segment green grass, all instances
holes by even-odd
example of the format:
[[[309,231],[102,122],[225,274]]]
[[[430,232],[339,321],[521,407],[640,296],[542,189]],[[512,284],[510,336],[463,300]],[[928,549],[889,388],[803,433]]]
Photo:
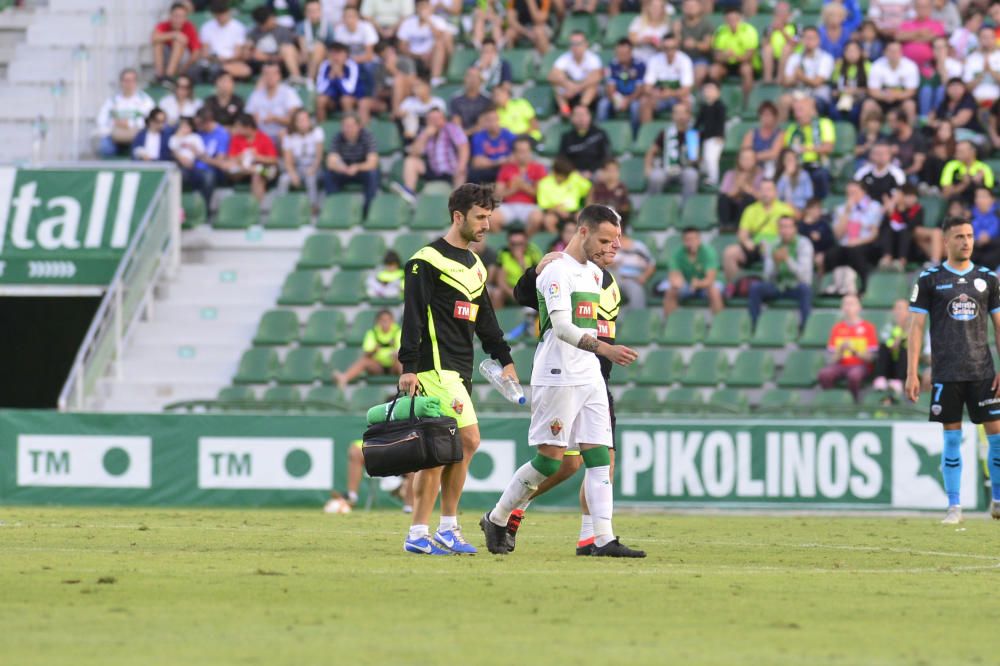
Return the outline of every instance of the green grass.
[[[625,543],[648,550],[647,560],[621,561],[574,557],[577,516],[529,512],[514,555],[436,558],[403,555],[401,543],[406,517],[390,511],[331,516],[315,511],[52,509],[5,507],[0,517],[0,661],[5,664],[263,664],[574,664],[995,664],[996,591],[1000,578],[1000,528],[975,515],[959,530],[938,525],[936,516],[904,518],[623,514],[614,522]],[[473,514],[463,516],[473,544],[483,544]]]

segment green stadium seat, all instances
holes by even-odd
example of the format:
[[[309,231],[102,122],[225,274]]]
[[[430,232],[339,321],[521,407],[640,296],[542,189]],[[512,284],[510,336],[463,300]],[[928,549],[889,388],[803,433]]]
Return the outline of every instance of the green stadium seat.
[[[743,107],[744,100],[741,86],[737,84],[723,84],[720,89],[720,93],[721,99],[725,106],[729,117],[738,117]],[[729,131],[727,128],[727,137]]]
[[[272,348],[252,348],[243,353],[237,372],[233,380],[237,384],[259,384],[266,383],[273,379],[280,365],[280,361],[277,352]]]
[[[904,273],[877,272],[869,275],[866,291],[862,299],[863,308],[891,308],[896,300],[901,298],[906,299],[914,281],[913,277]]]
[[[668,385],[676,381],[681,377],[683,369],[683,358],[679,352],[671,349],[654,349],[646,354],[642,355],[639,360],[630,367],[630,374],[637,385],[650,386]]]
[[[799,349],[790,352],[786,358],[781,374],[778,378],[776,383],[779,388],[809,388],[816,384],[819,370],[823,367],[825,359],[825,352],[819,350]]]
[[[717,194],[696,194],[688,198],[683,208],[682,215],[678,215],[672,218],[673,227],[679,229],[692,226],[702,230],[714,229],[718,225],[717,204]]]
[[[714,386],[725,381],[729,364],[725,354],[719,350],[700,350],[693,354],[681,382],[684,386]]]
[[[463,92],[464,87],[462,83],[447,83],[432,88],[432,94],[440,98],[447,103],[456,96]],[[397,163],[401,165],[401,160]]]
[[[725,415],[741,415],[749,413],[749,400],[746,392],[738,389],[729,388],[725,388],[714,391],[710,396],[708,402],[708,411],[716,412]]]
[[[825,348],[829,339],[829,335],[833,326],[840,318],[839,313],[833,312],[818,312],[814,311],[808,320],[802,335],[798,343],[800,347],[809,348]]]
[[[360,270],[341,270],[334,275],[328,288],[322,296],[322,302],[326,305],[355,305],[364,301],[367,296],[365,287],[366,277],[366,271]]]
[[[335,120],[328,120],[320,124],[319,127],[323,130],[324,134],[325,144],[330,145],[332,141],[340,132],[340,128],[341,124],[340,120],[333,119]]]
[[[297,269],[324,269],[332,267],[339,259],[342,250],[340,240],[337,235],[329,233],[317,233],[307,238],[297,265]]]
[[[680,387],[668,391],[663,402],[663,409],[667,412],[677,414],[697,414],[701,412],[705,409],[705,401],[701,391],[696,388],[690,387]]]
[[[857,408],[854,400],[849,391],[844,388],[834,388],[829,390],[821,390],[816,392],[809,404],[811,414],[820,415],[841,414],[847,412],[852,412]]]
[[[675,234],[667,238],[667,239],[657,256],[657,267],[661,269],[670,269],[674,254],[683,246],[682,234]]]
[[[350,408],[353,413],[364,414],[372,407],[379,404],[383,404],[392,399],[392,390],[388,387],[367,385],[369,386],[360,386],[354,389],[348,402]]]
[[[308,384],[320,379],[325,369],[325,365],[320,350],[313,347],[302,347],[289,350],[277,376],[278,382],[284,384]]]
[[[497,320],[501,329],[506,332],[511,330],[525,320],[525,312],[523,308],[519,307],[505,307],[495,311]]]
[[[279,404],[286,403],[297,403],[301,402],[301,394],[298,389],[292,386],[275,386],[267,389],[263,394],[262,401],[266,403],[275,403]]]
[[[291,310],[272,310],[264,313],[253,340],[253,345],[286,345],[297,339],[299,331],[299,322],[295,312]]]
[[[852,123],[839,121],[835,123],[835,130],[836,132],[833,155],[836,156],[848,156],[853,154],[853,151],[856,146],[856,131]]]
[[[655,389],[640,387],[626,389],[620,397],[615,399],[615,412],[636,413],[657,413],[661,411],[662,407],[662,403],[656,393]]]
[[[388,120],[382,120],[377,118],[370,121],[367,129],[371,132],[375,139],[377,149],[379,154],[384,156],[393,155],[401,151],[403,146],[397,125],[394,121]]]
[[[310,389],[306,396],[305,400],[309,402],[323,403],[325,407],[336,409],[343,409],[346,405],[346,401],[342,392],[339,388],[331,386],[318,386]]]
[[[320,229],[338,229],[345,230],[359,227],[362,221],[363,213],[363,194],[347,192],[327,196],[323,201],[316,226]]]
[[[554,110],[554,103],[553,92],[551,86],[547,84],[536,84],[535,86],[525,89],[522,95],[523,99],[527,100],[534,108],[538,119],[542,120],[552,115]],[[548,70],[541,70],[538,75],[542,79],[548,76]]]
[[[530,384],[530,379],[533,367],[533,363],[535,350],[535,346],[528,346],[517,349],[512,352],[512,356],[518,376],[522,383],[522,385],[526,385]]]
[[[705,320],[701,310],[690,308],[679,308],[669,315],[659,338],[660,344],[671,346],[691,346],[701,341],[705,334]]]
[[[274,229],[295,229],[310,224],[310,207],[308,196],[303,193],[290,193],[274,197],[271,209],[265,221],[264,227]]]
[[[404,232],[396,237],[392,245],[393,249],[396,251],[404,265],[418,250],[428,243],[429,238],[425,233],[417,232]]]
[[[712,239],[710,243],[717,253],[721,261],[721,259],[726,247],[739,243],[738,236],[735,234],[720,233]]]
[[[346,336],[346,341],[348,345],[357,347],[361,345],[365,335],[374,325],[376,316],[379,310],[375,309],[367,309],[356,312]]]
[[[658,330],[660,320],[659,311],[655,309],[643,307],[639,308],[628,308],[621,313],[617,325],[617,332],[616,343],[631,346],[642,346],[650,344]]]
[[[606,48],[613,48],[620,39],[629,37],[629,27],[637,15],[634,13],[625,13],[609,18],[605,31],[602,43]]]
[[[778,388],[776,389],[768,389],[762,393],[757,409],[763,412],[782,412],[799,405],[800,392],[784,388]]]
[[[943,219],[946,206],[946,200],[940,197],[920,197],[919,201],[924,213],[923,225],[926,227],[939,227]]]
[[[479,56],[479,50],[472,48],[467,49],[457,48],[451,56],[448,66],[446,75],[449,82],[461,84],[464,80],[466,72],[470,70]],[[449,98],[443,98],[446,102]]]
[[[187,229],[193,229],[205,223],[207,219],[207,209],[204,198],[199,193],[193,192],[189,192],[182,195],[182,207],[184,218],[182,228]]]
[[[540,83],[548,80],[548,77],[553,67],[555,62],[561,54],[565,52],[558,49],[550,49],[542,58],[538,69],[536,82]]]
[[[221,200],[214,224],[214,228],[225,229],[245,229],[259,222],[259,204],[251,194],[235,192]]]
[[[339,342],[346,326],[346,318],[342,310],[335,310],[325,309],[315,311],[309,316],[301,337],[301,344],[309,346],[332,346]]]
[[[620,160],[621,179],[630,193],[641,193],[646,191],[647,187],[647,180],[645,172],[644,157],[631,157]]]
[[[544,133],[542,143],[536,148],[539,155],[552,158],[557,156],[562,136],[567,132],[572,131],[572,126],[566,122],[559,122],[549,127]]]
[[[278,304],[287,306],[302,305],[311,305],[319,300],[323,292],[323,280],[319,271],[311,270],[300,270],[289,273],[284,282],[278,300]]]
[[[706,346],[723,346],[734,347],[746,342],[750,334],[751,323],[748,312],[741,308],[727,308],[714,316],[714,317],[704,342]]]
[[[450,219],[448,211],[448,195],[434,194],[422,194],[418,200],[410,225],[410,229],[431,230],[443,232],[448,228]]]
[[[758,81],[754,85],[750,92],[746,105],[742,110],[742,116],[744,120],[753,120],[757,118],[757,112],[759,105],[765,101],[773,101],[778,99],[785,90],[778,84],[765,84]]]
[[[783,347],[796,338],[799,320],[798,313],[785,310],[770,309],[763,312],[757,321],[757,325],[750,342],[752,347]]]
[[[609,138],[614,154],[619,155],[629,152],[632,144],[632,129],[629,120],[610,120],[599,123],[599,126],[605,131]]]
[[[516,48],[503,51],[503,58],[510,64],[512,81],[516,84],[521,84],[533,78],[535,70],[535,51],[532,49]]]
[[[575,14],[564,17],[557,40],[557,45],[561,47],[568,47],[570,35],[574,32],[581,30],[592,44],[596,42],[599,34],[599,27],[596,16],[591,14]]]
[[[333,383],[333,373],[336,371],[344,371],[352,365],[360,356],[360,350],[354,347],[337,348],[331,353],[324,370],[322,378],[324,382],[329,384]]]
[[[361,233],[352,237],[342,253],[340,264],[342,268],[363,268],[372,269],[379,265],[386,251],[386,245],[382,235]]]
[[[726,382],[728,386],[739,387],[759,387],[772,379],[774,372],[774,362],[770,353],[760,350],[751,349],[740,352],[733,365]]]
[[[674,224],[680,216],[678,210],[678,196],[671,194],[656,194],[648,197],[633,217],[633,229],[637,231],[664,231]]]
[[[633,152],[641,154],[645,154],[655,139],[659,132],[665,129],[668,124],[664,121],[653,121],[641,125],[638,133],[633,143]]]
[[[742,146],[742,142],[747,132],[757,127],[758,122],[742,120],[736,122],[731,128],[727,128],[726,133],[724,147],[724,153],[730,154],[734,154],[738,153]],[[742,92],[738,86],[735,91],[741,96]],[[731,107],[727,104],[730,109],[740,107]]]
[[[225,403],[246,403],[255,402],[257,398],[252,388],[248,386],[228,386],[223,388],[218,392],[216,400]]]
[[[394,230],[406,227],[413,211],[410,205],[397,194],[381,193],[374,198],[371,205],[364,225],[367,229],[380,230]]]

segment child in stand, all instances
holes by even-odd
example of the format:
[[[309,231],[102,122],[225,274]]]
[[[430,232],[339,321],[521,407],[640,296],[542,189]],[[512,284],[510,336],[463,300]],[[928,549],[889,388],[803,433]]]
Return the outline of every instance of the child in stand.
[[[881,404],[888,405],[900,402],[903,394],[903,384],[906,377],[907,347],[907,332],[909,316],[908,302],[904,299],[899,299],[894,304],[892,321],[886,323],[881,332],[874,372],[873,390],[886,393]]]
[[[404,273],[399,255],[394,250],[389,250],[382,258],[382,269],[369,275],[366,282],[366,290],[370,299],[393,300],[400,299],[402,295]]]
[[[878,142],[884,139],[881,130],[883,122],[883,118],[881,114],[875,113],[871,113],[864,118],[864,127],[863,131],[859,132],[856,139],[856,145],[854,150],[855,160],[855,169],[859,169],[868,162],[871,148]]]
[[[822,201],[817,198],[813,198],[808,201],[804,210],[802,219],[798,224],[798,230],[799,234],[809,239],[813,243],[814,257],[817,274],[821,276],[823,267],[824,253],[836,243],[830,216],[823,209]]]
[[[612,208],[621,216],[623,224],[628,221],[631,210],[631,202],[627,188],[622,182],[619,162],[610,159],[604,166],[597,181],[587,197],[587,204],[602,204]]]
[[[903,272],[911,253],[911,246],[915,230],[922,227],[924,222],[924,211],[919,201],[917,188],[913,185],[907,184],[901,188],[894,190],[888,204],[880,231],[880,243],[882,254],[878,268]]]
[[[169,148],[178,164],[184,169],[194,169],[199,158],[205,154],[205,145],[203,139],[195,130],[193,120],[189,117],[181,117],[177,126],[168,143]]]
[[[719,183],[719,164],[725,141],[726,106],[721,100],[721,91],[718,83],[710,79],[703,82],[702,93],[702,101],[695,119],[695,128],[700,132],[702,153],[702,166],[707,182],[715,188]]]

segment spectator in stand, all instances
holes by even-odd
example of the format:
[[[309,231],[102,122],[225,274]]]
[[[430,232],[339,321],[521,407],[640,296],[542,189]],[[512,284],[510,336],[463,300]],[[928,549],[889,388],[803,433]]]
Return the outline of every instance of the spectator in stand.
[[[216,186],[227,182],[226,170],[230,137],[229,131],[218,123],[211,110],[204,107],[195,114],[195,125],[204,145],[204,152],[200,161],[208,167],[203,174],[206,192],[213,192]],[[207,202],[210,206],[211,194]]]
[[[209,8],[214,17],[201,26],[199,33],[199,39],[203,47],[202,60],[199,64],[202,80],[214,80],[220,72],[224,71],[241,80],[249,78],[252,72],[247,60],[247,34],[245,26],[239,21],[233,18],[228,0],[213,0]]]
[[[415,14],[406,18],[400,23],[396,35],[400,52],[411,57],[430,74],[432,85],[439,85],[444,82],[443,75],[454,47],[452,34],[453,28],[442,18],[433,14],[433,7],[428,0],[415,0]]]
[[[362,356],[344,371],[333,370],[333,377],[341,390],[356,378],[364,374],[375,376],[394,376],[402,373],[402,367],[398,360],[398,352],[401,340],[401,328],[390,310],[384,309],[376,313],[374,326],[366,332],[362,345]]]
[[[513,150],[513,145],[516,138],[514,134],[500,126],[498,115],[495,108],[489,107],[481,115],[478,125],[483,128],[471,136],[471,157],[468,178],[469,182],[484,184],[493,183],[497,180],[500,168],[510,161]]]
[[[377,145],[374,137],[370,131],[362,126],[359,117],[354,114],[345,114],[342,121],[340,132],[333,138],[330,150],[326,158],[326,193],[332,194],[342,191],[347,184],[360,184],[364,190],[364,215],[367,215],[371,202],[378,193],[380,178]]]
[[[328,57],[319,66],[316,82],[316,115],[319,122],[325,122],[329,112],[357,113],[366,126],[371,116],[373,102],[366,77],[361,66],[349,57],[349,48],[344,44],[335,41],[328,49]]]
[[[188,6],[182,2],[172,2],[168,20],[158,23],[155,27],[151,37],[153,52],[154,71],[157,81],[172,79],[180,73],[184,72],[200,59],[201,44],[196,27],[188,20]]]
[[[976,187],[982,185],[990,189],[994,188],[994,175],[990,166],[977,159],[974,145],[969,141],[959,141],[956,145],[955,158],[945,164],[940,181],[943,196],[950,199],[959,199],[967,206],[971,205]]]
[[[258,129],[256,121],[248,112],[238,116],[234,126],[229,147],[229,158],[226,169],[231,182],[250,180],[251,190],[258,202],[262,201],[269,186],[277,181],[279,157],[276,147],[268,135]]]
[[[785,131],[784,145],[791,148],[801,159],[804,167],[812,179],[815,196],[822,199],[829,193],[831,177],[828,167],[829,157],[834,149],[836,133],[833,121],[824,117],[818,117],[814,100],[807,97],[801,97],[794,100],[792,107],[793,119]]]
[[[679,50],[679,42],[675,34],[667,33],[662,40],[663,51],[654,55],[647,61],[645,74],[642,80],[642,94],[639,113],[639,120],[644,123],[652,121],[655,114],[669,111],[677,103],[691,104],[693,100],[691,95],[695,81],[693,63],[687,55]]]
[[[278,24],[287,28],[294,29],[297,23],[304,19],[304,10],[302,0],[266,0],[265,4],[273,9],[276,14]]]
[[[883,120],[881,114],[871,114],[866,116],[861,130],[857,135],[854,149],[855,163],[855,169],[859,169],[869,161],[872,148],[879,142],[883,141],[885,137],[882,132]]]
[[[403,136],[405,141],[412,141],[425,126],[427,117],[432,109],[437,109],[445,113],[447,106],[440,97],[432,96],[430,84],[424,79],[417,79],[412,86],[414,94],[404,99],[400,106],[399,115],[403,129]]]
[[[498,253],[498,269],[494,285],[494,289],[491,293],[492,302],[494,309],[499,309],[516,302],[514,298],[514,288],[527,269],[537,265],[541,260],[544,253],[533,243],[529,242],[527,234],[523,228],[517,227],[511,227],[507,232],[507,245]]]
[[[483,93],[488,95],[498,87],[510,87],[512,83],[512,73],[510,63],[501,57],[497,44],[492,38],[487,38],[482,43],[480,50],[480,56],[473,65],[471,69],[479,73],[481,78]]]
[[[761,53],[763,79],[764,83],[773,83],[780,80],[785,69],[788,57],[793,53],[799,41],[795,24],[791,21],[791,9],[789,3],[781,1],[775,4],[771,22],[765,29],[764,34],[760,36],[762,44]]]
[[[554,232],[568,220],[572,220],[575,213],[580,210],[592,187],[592,183],[573,168],[573,164],[564,156],[560,155],[554,160],[550,174],[544,177],[539,183],[537,190],[537,202],[543,213],[543,227],[545,231]]]
[[[996,35],[993,28],[984,26],[978,32],[978,50],[970,54],[965,61],[963,79],[970,89],[977,103],[982,106],[986,106],[1000,99],[1000,49],[997,48]]]
[[[465,73],[463,81],[463,92],[453,97],[449,102],[448,109],[452,122],[462,127],[468,136],[479,130],[478,121],[482,113],[491,106],[491,99],[482,93],[482,78],[479,72],[473,69],[468,69]]]
[[[574,31],[569,39],[570,50],[557,58],[548,74],[548,81],[553,85],[558,111],[563,116],[569,116],[573,107],[580,105],[590,107],[595,104],[598,97],[603,73],[603,65],[599,56],[590,50],[586,35],[581,31]]]
[[[959,29],[962,23],[961,15],[958,6],[950,0],[933,0],[933,5],[931,17],[942,25],[946,34],[950,34]]]
[[[722,259],[725,278],[727,283],[732,283],[741,269],[755,266],[763,260],[763,244],[778,239],[778,221],[783,217],[794,217],[794,210],[787,204],[777,199],[776,183],[770,179],[764,179],[760,186],[758,200],[744,210],[737,233],[737,243],[725,248]]]
[[[845,295],[842,300],[841,310],[844,319],[833,326],[828,342],[829,364],[819,371],[818,380],[824,390],[832,389],[838,380],[845,379],[855,402],[859,401],[862,384],[872,371],[872,361],[877,353],[879,344],[874,325],[861,318],[861,303],[856,295]]]
[[[578,226],[574,220],[570,219],[563,223],[557,230],[557,236],[550,245],[547,252],[563,252],[571,241],[574,234],[576,233]]]
[[[850,41],[844,46],[843,57],[835,64],[833,74],[833,97],[831,107],[831,116],[838,120],[846,120],[857,126],[859,122],[861,109],[866,95],[871,64],[865,56],[858,42]]]
[[[713,57],[712,45],[714,37],[714,28],[706,16],[706,12],[700,0],[684,0],[682,4],[682,16],[674,22],[673,31],[679,36],[681,49],[692,60],[694,71],[695,85],[700,85],[708,73],[708,69]]]
[[[297,45],[300,59],[306,66],[306,81],[315,81],[320,64],[326,57],[327,47],[336,40],[333,24],[324,17],[320,0],[307,0],[304,7],[305,16],[296,26]],[[357,11],[352,5],[352,10],[357,17]]]
[[[904,173],[908,182],[916,184],[927,157],[926,141],[920,133],[915,132],[906,115],[898,110],[894,110],[888,114],[888,123],[891,133],[889,140],[895,162]]]
[[[559,145],[558,154],[565,156],[572,162],[575,168],[587,179],[591,179],[607,161],[613,158],[613,152],[610,141],[605,131],[593,123],[590,109],[581,104],[574,107],[571,117],[572,128],[568,130],[561,136]]]
[[[898,29],[910,14],[912,7],[912,0],[869,0],[868,17],[873,23],[882,38],[888,40],[895,39]]]
[[[800,219],[807,204],[814,196],[812,181],[804,171],[797,155],[789,149],[784,149],[780,155],[781,171],[776,184],[777,195],[780,200],[792,206],[794,210],[796,219]]]
[[[916,101],[920,80],[920,75],[917,64],[902,55],[902,45],[894,40],[886,43],[883,56],[873,63],[868,78],[868,97],[863,104],[861,114],[862,118],[879,110],[883,115],[890,110],[898,108],[905,112],[912,123],[916,119],[917,113]]]
[[[144,128],[137,133],[132,141],[131,155],[134,160],[143,161],[171,161],[172,158],[168,143],[172,132],[166,121],[166,115],[159,107],[154,107],[149,113],[146,119]]]
[[[720,185],[717,201],[717,212],[720,230],[729,232],[736,229],[744,210],[751,204],[756,201],[756,196],[764,176],[763,171],[758,164],[753,149],[744,148],[739,151],[735,166],[726,172]]]
[[[973,225],[975,242],[972,260],[993,270],[1000,266],[1000,210],[990,189],[982,186],[978,186],[975,193],[974,204],[971,210],[971,220]]]
[[[631,212],[631,201],[627,187],[621,180],[621,172],[619,163],[615,160],[609,160],[600,171],[600,175],[587,197],[586,204],[600,204],[608,206],[615,210],[620,217],[622,224],[628,224]]]
[[[902,43],[902,51],[904,56],[916,64],[921,75],[924,79],[928,79],[934,74],[934,54],[932,44],[935,38],[944,38],[947,34],[942,24],[932,17],[932,0],[913,0],[913,17],[901,23],[895,38]]]
[[[787,109],[792,100],[791,92],[798,92],[812,97],[822,113],[827,111],[830,105],[832,91],[830,85],[834,70],[835,62],[833,56],[820,48],[820,33],[815,27],[809,26],[804,29],[802,35],[802,49],[794,52],[788,57],[781,78],[781,83],[789,92],[782,96],[779,107]]]
[[[950,122],[940,121],[931,141],[926,160],[920,176],[920,185],[925,193],[938,192],[944,167],[956,152],[957,148],[953,127]]]
[[[516,136],[528,136],[535,142],[540,141],[542,136],[534,108],[529,101],[521,98],[512,98],[510,90],[507,86],[499,86],[493,89],[493,103],[497,111],[501,126],[512,132]]]
[[[202,105],[201,101],[193,97],[193,83],[191,78],[185,75],[177,77],[174,91],[163,97],[157,105],[166,113],[168,125],[175,126],[182,117],[192,117]]]
[[[876,24],[873,21],[867,20],[861,23],[858,33],[858,40],[864,54],[865,58],[868,62],[874,62],[882,56],[885,44],[879,34]]]
[[[372,23],[362,19],[358,10],[355,5],[348,5],[343,9],[343,22],[333,27],[333,37],[327,47],[333,42],[338,42],[347,46],[350,59],[361,67],[363,74],[369,75],[373,74],[376,63],[376,55],[375,48],[379,41],[378,31]]]
[[[822,8],[818,31],[820,39],[820,48],[835,59],[840,59],[843,55],[844,48],[850,39],[852,31],[847,29],[845,25],[848,16],[848,12],[843,5],[838,2],[829,2]]]
[[[760,316],[763,303],[781,299],[797,300],[800,316],[800,324],[799,331],[803,330],[811,311],[813,268],[813,246],[809,239],[798,234],[795,220],[789,216],[783,216],[778,223],[778,238],[774,241],[765,243],[763,249],[764,273],[762,281],[755,282],[749,287],[748,308],[754,329]]]
[[[383,255],[381,270],[371,272],[366,278],[366,293],[370,299],[401,300],[405,274],[402,268],[403,264],[398,254],[393,250],[389,250]]]
[[[661,51],[663,38],[671,31],[670,16],[674,13],[674,9],[663,0],[646,0],[642,5],[641,12],[630,22],[628,39],[635,47],[635,54],[637,59],[642,62],[646,62]]]
[[[325,138],[323,128],[313,125],[310,115],[305,109],[298,109],[293,113],[288,132],[282,142],[283,172],[279,181],[278,189],[279,193],[287,193],[290,189],[306,191],[313,211],[319,210],[318,180],[322,168]]]
[[[678,306],[680,302],[693,298],[707,300],[712,314],[717,314],[724,308],[723,295],[724,284],[719,279],[719,259],[716,250],[710,245],[703,242],[700,231],[693,227],[686,227],[682,234],[682,246],[675,251],[669,262],[670,271],[667,278],[658,285],[658,290],[663,291],[663,316],[668,317]]]
[[[259,128],[277,145],[283,132],[288,126],[293,112],[304,105],[297,92],[289,85],[282,83],[280,66],[276,63],[266,63],[263,68],[259,85],[250,96],[245,107],[245,112],[253,115]]]
[[[300,79],[299,59],[294,30],[279,24],[275,10],[267,5],[260,5],[250,13],[255,25],[248,34],[249,50],[249,65],[254,73],[261,73],[265,65],[277,63],[287,75],[296,79]]]
[[[112,157],[123,153],[130,149],[136,136],[145,125],[147,118],[156,105],[150,96],[138,88],[138,76],[136,70],[130,68],[122,71],[119,77],[119,90],[104,102],[98,113],[97,120],[98,153],[103,157]]]
[[[415,13],[415,0],[362,0],[360,7],[360,15],[376,26],[382,40],[393,40],[402,21],[411,16]]]
[[[167,143],[170,153],[180,169],[182,177],[182,187],[184,191],[195,191],[200,193],[205,201],[207,207],[210,203],[212,195],[211,184],[211,177],[206,178],[206,173],[211,168],[200,159],[205,155],[205,146],[202,137],[196,132],[193,119],[189,117],[182,117],[176,125]]]
[[[623,38],[615,45],[615,56],[606,71],[603,96],[598,100],[597,117],[599,121],[608,120],[622,113],[627,114],[635,131],[639,124],[641,99],[644,92],[643,83],[647,70],[647,65],[634,59],[632,44],[627,38]]]
[[[534,159],[531,140],[524,136],[519,136],[514,140],[512,159],[501,167],[496,180],[496,196],[502,203],[494,210],[490,225],[496,224],[498,229],[512,223],[523,224],[531,235],[542,226],[542,213],[537,204],[537,188],[539,183],[546,175],[546,168]]]
[[[892,152],[891,145],[886,140],[880,140],[873,147],[870,153],[870,160],[854,173],[854,180],[861,182],[869,196],[886,208],[895,191],[906,183],[906,177],[904,172],[892,162]]]
[[[814,197],[806,204],[802,219],[798,224],[798,230],[799,234],[809,239],[813,247],[814,262],[818,269],[822,269],[824,254],[835,244],[835,238],[829,216],[823,209],[822,201]]]
[[[719,165],[725,142],[726,107],[721,98],[721,90],[717,82],[713,80],[706,80],[702,85],[702,98],[695,121],[695,128],[699,134],[701,146],[701,166],[708,184],[715,187],[719,184]]]
[[[898,299],[894,304],[892,312],[892,321],[887,322],[881,331],[879,347],[874,367],[873,390],[885,393],[882,405],[890,405],[902,401],[904,385],[907,372],[907,342],[909,318],[909,302],[905,299]]]
[[[724,23],[716,30],[713,42],[714,62],[712,66],[710,76],[717,81],[722,81],[729,75],[740,76],[744,102],[748,99],[754,80],[755,70],[760,68],[758,51],[759,45],[759,37],[756,29],[749,23],[744,21],[739,8],[731,5],[726,8]]]
[[[372,68],[372,78],[374,89],[372,107],[374,112],[381,113],[389,113],[394,117],[399,117],[400,107],[404,99],[410,95],[416,78],[416,63],[408,57],[399,55],[394,46],[387,42],[382,41],[376,47],[377,58]]]
[[[908,184],[897,190],[894,190],[892,195],[885,198],[884,203],[885,214],[880,231],[880,242],[882,255],[879,261],[879,268],[904,272],[908,260],[914,253],[912,243],[915,231],[924,225],[924,212],[919,202],[916,187]]]
[[[245,104],[244,100],[234,92],[234,78],[227,72],[221,71],[215,79],[215,93],[204,100],[203,107],[211,113],[215,121],[227,128],[233,125],[237,116],[243,112]]]
[[[647,246],[642,242],[631,237],[627,232],[628,227],[627,223],[622,223],[620,239],[620,246],[610,268],[620,288],[625,301],[622,307],[623,313],[629,310],[642,309],[646,308],[646,296],[647,284],[656,269],[654,257]]]
[[[758,106],[757,114],[759,121],[757,126],[747,131],[742,140],[741,150],[753,150],[757,161],[766,177],[774,177],[776,169],[776,163],[784,144],[784,134],[779,124],[777,107],[771,101],[764,101]]]
[[[868,196],[862,183],[858,181],[852,181],[847,184],[845,202],[836,209],[834,215],[834,234],[838,244],[824,254],[824,271],[829,272],[844,265],[852,268],[860,280],[860,292],[864,293],[867,283],[867,276],[881,256],[881,249],[878,242],[883,213],[883,206]]]
[[[979,115],[979,106],[960,78],[953,78],[947,82],[945,98],[928,119],[927,124],[934,129],[942,119],[947,119],[960,138],[970,140],[978,144],[986,144],[986,131],[980,122]]]
[[[461,127],[447,120],[444,111],[438,108],[433,108],[428,112],[426,125],[409,147],[403,166],[403,184],[394,183],[393,188],[412,204],[416,203],[416,190],[421,176],[425,181],[436,180],[444,180],[456,187],[465,182],[470,152],[468,140]]]
[[[956,31],[949,31],[949,44],[954,50],[955,55],[959,60],[964,62],[966,58],[978,48],[978,33],[983,24],[984,14],[974,8],[968,8],[963,12],[962,25]]]
[[[953,79],[961,79],[964,72],[964,65],[962,61],[952,57],[951,48],[945,37],[936,37],[932,43],[933,58],[931,75],[923,77],[919,92],[918,107],[921,118],[925,118],[932,113],[944,102],[946,94],[946,83]]]
[[[514,47],[520,38],[529,41],[537,52],[544,55],[550,49],[550,42],[548,22],[551,0],[508,0],[506,13],[507,23],[507,29],[504,42]]]
[[[658,194],[671,182],[680,182],[682,203],[697,192],[699,175],[698,168],[700,157],[700,138],[697,131],[691,124],[691,110],[687,104],[677,104],[672,108],[672,123],[659,132],[646,152],[644,167],[648,182],[648,194]]]
[[[478,3],[474,6],[472,18],[472,27],[470,38],[473,46],[480,48],[486,38],[492,39],[497,44],[504,43],[503,25],[504,21],[504,12],[502,3],[495,2]]]

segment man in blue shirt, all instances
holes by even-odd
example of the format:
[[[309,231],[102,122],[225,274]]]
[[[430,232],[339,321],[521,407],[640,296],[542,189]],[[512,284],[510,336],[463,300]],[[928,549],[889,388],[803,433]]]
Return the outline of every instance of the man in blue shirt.
[[[597,117],[599,121],[605,121],[627,110],[634,130],[639,126],[639,100],[642,90],[642,84],[646,69],[645,64],[634,59],[632,42],[627,38],[620,39],[615,48],[615,56],[606,72],[604,94],[598,102]]]
[[[514,134],[507,129],[500,126],[499,117],[495,107],[491,105],[479,115],[479,124],[482,129],[471,136],[471,167],[468,173],[469,182],[482,184],[495,182],[500,168],[504,164],[508,162],[513,152],[513,145],[516,138]]]
[[[212,193],[217,186],[228,183],[224,164],[228,157],[230,141],[230,133],[216,121],[215,117],[210,108],[203,107],[195,113],[195,126],[205,145],[205,152],[203,157],[197,161],[196,168],[202,170],[203,183],[202,190],[208,203],[211,199]]]
[[[328,112],[358,113],[362,120],[362,124],[366,124],[370,116],[372,102],[369,84],[360,66],[353,60],[349,58],[349,48],[344,44],[335,42],[329,46],[328,59],[319,65],[316,81],[316,119],[318,123],[326,122]]]

